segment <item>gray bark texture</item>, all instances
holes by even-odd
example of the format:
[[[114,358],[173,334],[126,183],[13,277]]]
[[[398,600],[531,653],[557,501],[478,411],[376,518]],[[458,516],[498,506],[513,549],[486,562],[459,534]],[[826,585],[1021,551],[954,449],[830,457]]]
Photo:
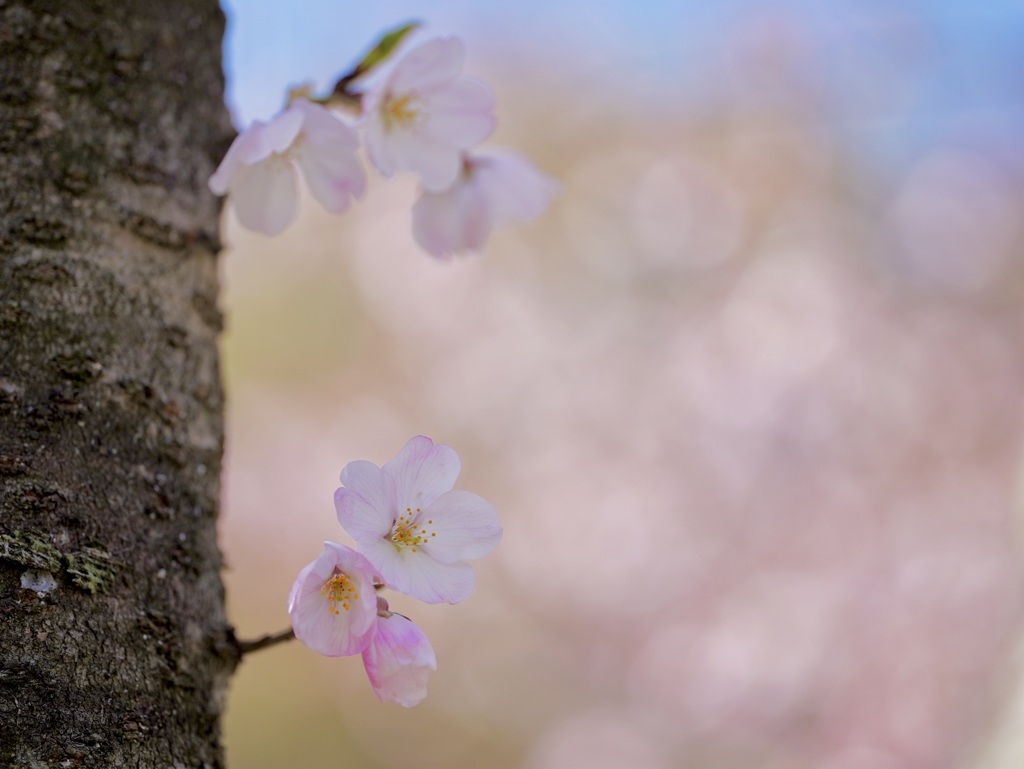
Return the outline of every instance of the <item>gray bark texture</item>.
[[[209,768],[224,766],[218,728],[227,681],[238,661],[238,646],[226,621],[216,531],[223,436],[223,401],[216,345],[222,319],[217,308],[218,203],[205,184],[233,135],[222,97],[221,48],[224,18],[215,0],[0,0],[0,767]]]

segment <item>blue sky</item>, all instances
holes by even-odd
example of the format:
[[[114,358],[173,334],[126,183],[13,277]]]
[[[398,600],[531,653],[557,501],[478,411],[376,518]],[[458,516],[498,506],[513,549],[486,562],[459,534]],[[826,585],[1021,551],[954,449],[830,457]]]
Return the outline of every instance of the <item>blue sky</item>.
[[[694,110],[715,97],[739,25],[781,14],[792,22],[815,50],[806,77],[820,84],[838,133],[863,145],[880,163],[892,162],[927,145],[963,134],[996,149],[1007,143],[1016,153],[1024,119],[1024,3],[1007,0],[858,0],[675,0],[561,0],[517,0],[515,4],[474,0],[379,0],[370,4],[332,1],[224,0],[229,22],[225,51],[229,104],[238,125],[270,116],[279,108],[288,85],[310,80],[325,88],[385,29],[412,18],[426,22],[425,34],[457,34],[467,41],[469,68],[499,52],[507,63],[521,57],[557,62],[568,57],[597,84],[609,78],[616,89],[626,85]]]

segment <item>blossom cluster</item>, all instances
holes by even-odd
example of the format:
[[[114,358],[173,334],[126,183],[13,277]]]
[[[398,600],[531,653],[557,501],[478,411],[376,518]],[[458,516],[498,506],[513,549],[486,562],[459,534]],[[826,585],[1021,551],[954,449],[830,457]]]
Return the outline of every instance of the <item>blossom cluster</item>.
[[[436,657],[427,638],[409,618],[393,612],[378,591],[386,586],[427,603],[457,603],[469,595],[474,585],[474,573],[467,560],[484,556],[495,548],[502,534],[494,506],[475,494],[453,488],[462,467],[454,449],[421,435],[411,439],[396,457],[380,467],[367,461],[351,461],[342,470],[334,501],[339,522],[356,543],[358,550],[327,541],[321,554],[299,573],[289,596],[289,613],[296,638],[313,650],[330,657],[360,654],[377,699],[411,707],[425,698],[428,673],[436,668]]]
[[[476,149],[495,129],[493,93],[485,84],[462,74],[464,47],[456,37],[432,39],[407,52],[378,87],[357,96],[361,114],[353,122],[331,107],[332,99],[313,100],[307,91],[294,91],[286,108],[267,123],[256,121],[238,136],[208,183],[214,194],[230,194],[239,221],[248,229],[277,236],[293,222],[297,212],[299,170],[314,198],[331,213],[341,213],[366,192],[366,176],[358,157],[361,129],[371,164],[387,178],[401,172],[417,173],[423,190],[412,211],[412,233],[418,244],[434,257],[447,260],[457,253],[481,251],[494,226],[533,219],[545,209],[555,189],[554,183],[517,152]]]

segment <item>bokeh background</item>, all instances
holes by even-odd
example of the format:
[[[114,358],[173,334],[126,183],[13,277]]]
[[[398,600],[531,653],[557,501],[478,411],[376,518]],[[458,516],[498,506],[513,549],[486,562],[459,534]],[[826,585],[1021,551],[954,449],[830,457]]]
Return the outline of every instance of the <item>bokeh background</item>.
[[[478,591],[458,606],[425,606],[391,595],[393,605],[426,629],[440,661],[425,702],[412,710],[376,703],[358,658],[324,659],[293,642],[246,658],[231,689],[225,735],[231,769],[762,769],[1018,769],[1024,765],[1024,700],[1021,693],[1022,549],[1020,539],[1024,414],[1024,6],[1010,0],[911,2],[687,0],[289,2],[230,1],[226,50],[230,104],[239,126],[277,111],[288,86],[308,79],[325,88],[385,29],[413,17],[429,23],[424,34],[458,34],[468,48],[467,70],[495,88],[500,123],[491,144],[517,147],[562,185],[549,213],[534,223],[496,233],[484,255],[440,264],[416,249],[409,232],[414,180],[375,181],[366,199],[342,218],[305,204],[297,223],[276,240],[245,232],[226,214],[224,363],[230,401],[223,539],[230,615],[242,638],[286,628],[290,582],[327,539],[350,542],[336,522],[331,498],[342,466],[353,459],[389,460],[414,433],[453,445],[464,460],[459,485],[495,502],[506,532],[498,551],[477,563]]]

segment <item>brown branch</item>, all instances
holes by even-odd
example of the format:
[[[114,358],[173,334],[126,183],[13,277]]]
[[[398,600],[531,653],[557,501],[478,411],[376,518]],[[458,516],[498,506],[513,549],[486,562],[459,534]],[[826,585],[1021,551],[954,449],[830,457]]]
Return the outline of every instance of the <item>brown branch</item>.
[[[237,641],[240,656],[266,648],[295,638],[294,630],[290,628],[288,630],[275,634],[266,635],[257,639],[250,641],[241,640]]]

